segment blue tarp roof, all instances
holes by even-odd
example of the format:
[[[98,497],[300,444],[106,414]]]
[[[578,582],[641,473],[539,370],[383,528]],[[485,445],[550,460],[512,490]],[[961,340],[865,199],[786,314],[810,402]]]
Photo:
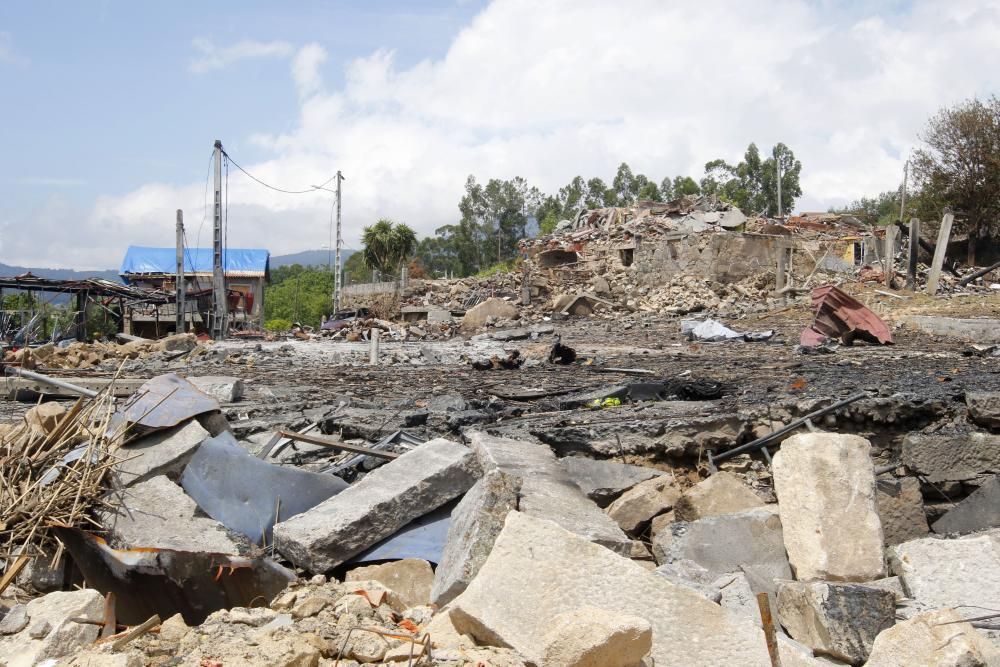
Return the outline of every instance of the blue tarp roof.
[[[119,272],[123,276],[142,274],[174,274],[176,270],[176,249],[129,246]],[[247,249],[227,248],[223,253],[223,265],[225,274],[236,276],[263,276],[269,272],[269,251],[262,249]],[[187,248],[185,252],[184,269],[186,273],[212,274],[213,252],[211,248]]]

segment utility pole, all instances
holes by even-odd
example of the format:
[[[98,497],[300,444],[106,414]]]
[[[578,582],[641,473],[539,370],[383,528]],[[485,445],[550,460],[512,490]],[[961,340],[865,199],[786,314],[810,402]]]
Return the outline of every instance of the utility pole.
[[[333,301],[335,313],[340,310],[341,300],[341,291],[342,287],[341,282],[342,267],[341,258],[342,236],[341,211],[342,205],[342,188],[341,184],[344,179],[339,169],[336,174],[337,183],[336,188],[336,245]]]
[[[212,339],[219,341],[225,337],[227,321],[226,313],[228,308],[225,285],[225,279],[223,270],[222,225],[222,144],[220,140],[216,140],[214,144],[214,223],[213,246],[213,306],[211,328]]]
[[[782,210],[781,180],[781,170],[780,155],[776,152],[775,156],[777,176],[777,208],[779,220],[783,219]]]
[[[176,212],[176,297],[175,301],[176,313],[176,318],[175,333],[184,333],[186,328],[185,307],[185,298],[186,290],[184,272],[184,236],[183,213],[179,208]]]

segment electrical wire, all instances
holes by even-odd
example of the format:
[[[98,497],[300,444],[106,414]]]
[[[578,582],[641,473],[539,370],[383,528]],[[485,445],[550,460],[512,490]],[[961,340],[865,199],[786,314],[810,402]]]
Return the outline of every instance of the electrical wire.
[[[263,186],[276,191],[288,194],[301,194],[314,193],[317,189],[321,189],[326,185],[336,178],[336,174],[325,181],[320,185],[304,190],[290,190],[273,186],[254,176],[232,159],[230,155],[223,150],[223,154],[232,162],[234,166],[255,182]]]
[[[209,182],[211,178],[212,164],[214,156],[214,149],[209,157],[204,196],[204,202],[203,217],[199,225],[196,237],[196,249],[200,243],[200,237],[203,225],[207,219],[208,191]]]

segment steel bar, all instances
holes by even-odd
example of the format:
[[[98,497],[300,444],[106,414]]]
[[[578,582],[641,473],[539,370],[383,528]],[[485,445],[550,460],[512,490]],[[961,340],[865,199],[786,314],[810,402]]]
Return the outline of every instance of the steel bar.
[[[381,451],[371,448],[357,445],[353,445],[317,436],[307,435],[285,430],[279,430],[278,433],[281,437],[332,448],[391,460],[397,458],[401,455],[391,452]]]
[[[93,398],[97,397],[99,392],[94,391],[60,380],[48,376],[23,369],[14,367],[6,367],[5,372],[9,375],[14,375],[44,383],[84,396],[89,398]]]

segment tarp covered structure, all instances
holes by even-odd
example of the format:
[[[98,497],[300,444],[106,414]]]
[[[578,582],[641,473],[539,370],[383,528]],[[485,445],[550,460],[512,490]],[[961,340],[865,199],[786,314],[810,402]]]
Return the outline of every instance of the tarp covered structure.
[[[127,284],[130,278],[145,275],[172,275],[176,273],[176,248],[164,248],[129,246],[119,272]],[[269,252],[264,249],[248,249],[228,248],[223,251],[223,267],[226,277],[266,277],[269,273]],[[195,274],[210,275],[213,270],[213,252],[211,248],[185,248],[184,253],[184,270],[186,274]]]

